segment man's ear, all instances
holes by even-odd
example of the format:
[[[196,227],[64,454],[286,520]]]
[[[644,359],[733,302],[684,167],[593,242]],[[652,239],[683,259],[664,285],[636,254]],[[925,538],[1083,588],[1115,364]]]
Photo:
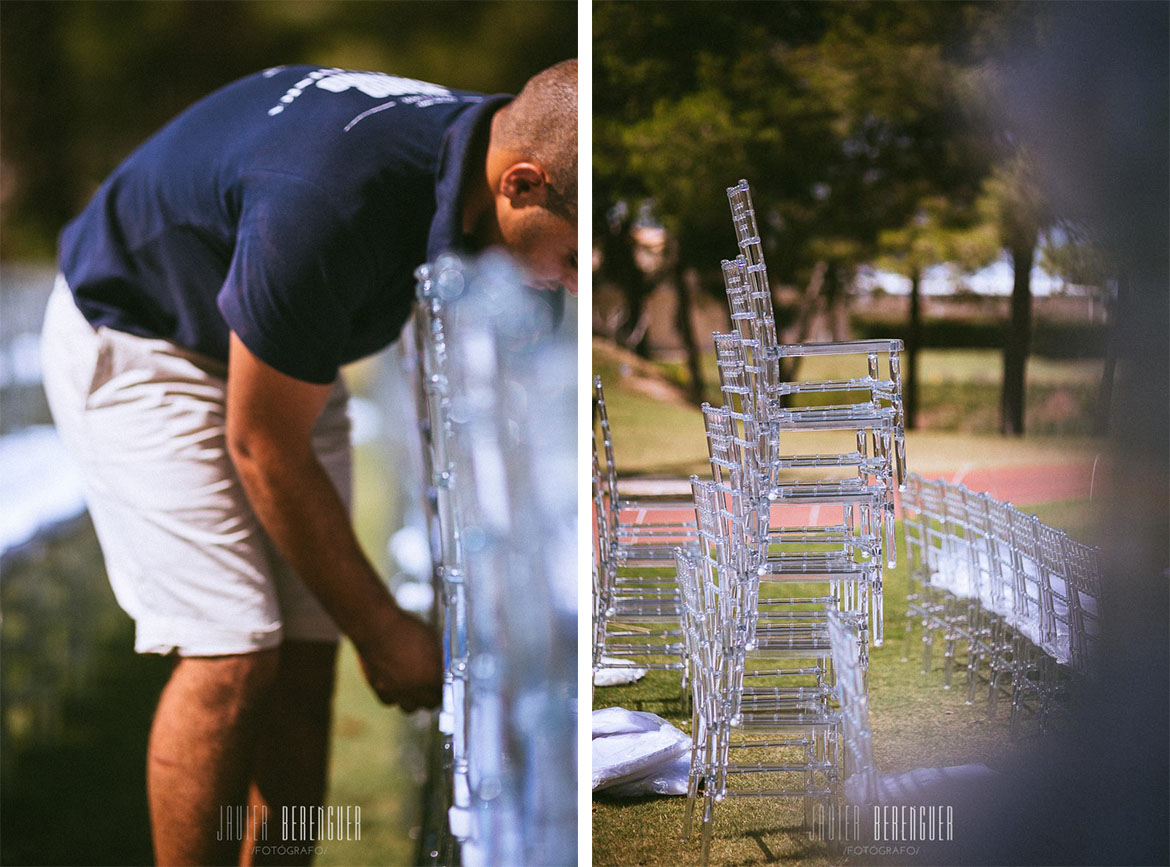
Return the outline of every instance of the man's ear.
[[[500,193],[507,198],[514,209],[534,205],[544,207],[546,203],[548,194],[547,180],[544,171],[537,165],[528,161],[511,164],[503,173],[500,180]]]

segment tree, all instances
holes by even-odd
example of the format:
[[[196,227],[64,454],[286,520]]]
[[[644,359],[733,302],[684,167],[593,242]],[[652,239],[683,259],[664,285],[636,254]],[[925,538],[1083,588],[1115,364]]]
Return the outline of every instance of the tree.
[[[1122,304],[1127,300],[1128,288],[1118,265],[1106,251],[1087,226],[1075,220],[1063,219],[1047,231],[1041,253],[1041,259],[1044,269],[1069,283],[1088,288],[1100,296],[1107,312],[1108,334],[1097,408],[1094,423],[1094,433],[1101,436],[1108,433],[1117,360],[1120,348],[1117,333],[1117,324]]]
[[[743,176],[751,183],[772,281],[816,285],[813,274],[824,274],[823,297],[831,303],[842,297],[855,267],[875,255],[879,232],[907,223],[921,199],[934,193],[972,199],[986,166],[957,93],[961,81],[963,32],[982,7],[965,3],[877,3],[817,4],[784,2],[764,4],[602,4],[595,15],[595,194],[604,208],[619,198],[652,200],[656,215],[678,241],[680,274],[688,269],[717,291],[718,261],[736,254],[723,189]]]
[[[906,426],[912,429],[917,427],[918,393],[918,354],[922,344],[921,281],[925,269],[938,264],[957,263],[966,270],[973,270],[993,260],[998,252],[998,239],[992,225],[979,221],[973,209],[960,207],[940,195],[923,199],[912,219],[902,227],[881,232],[878,243],[880,252],[877,262],[878,266],[906,276],[911,281],[905,367],[903,384]]]
[[[172,0],[168,2],[40,2],[36,0],[5,0],[0,5],[0,116],[3,122],[2,180],[4,229],[0,250],[5,258],[52,257],[57,233],[108,173],[141,141],[195,100],[241,76],[278,64],[309,63],[383,70],[470,90],[513,93],[534,73],[577,52],[577,19],[573,6],[559,2],[453,2],[438,16],[432,4],[419,2],[282,3],[241,0]]]
[[[1001,245],[1008,253],[1013,268],[1013,285],[1008,326],[1005,334],[1003,357],[1003,380],[1001,402],[1001,433],[1021,437],[1025,431],[1025,398],[1026,364],[1030,352],[1031,330],[1031,274],[1041,231],[1052,219],[1047,199],[1037,180],[1032,159],[1026,150],[1018,147],[1013,155],[998,165],[986,181],[980,206],[989,222],[996,227]]]

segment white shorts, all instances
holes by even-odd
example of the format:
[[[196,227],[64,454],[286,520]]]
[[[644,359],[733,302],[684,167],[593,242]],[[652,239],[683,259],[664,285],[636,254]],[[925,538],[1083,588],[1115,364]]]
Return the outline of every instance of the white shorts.
[[[335,642],[339,636],[336,625],[273,545],[251,509],[226,448],[225,430],[226,366],[163,340],[138,337],[104,327],[95,330],[81,314],[63,277],[59,277],[48,305],[42,341],[44,386],[59,434],[81,469],[89,510],[101,545],[113,591],[121,607],[135,620],[137,652],[205,656],[245,653],[276,646],[284,639]],[[347,505],[351,502],[351,465],[346,390],[340,378],[313,432],[313,448]]]

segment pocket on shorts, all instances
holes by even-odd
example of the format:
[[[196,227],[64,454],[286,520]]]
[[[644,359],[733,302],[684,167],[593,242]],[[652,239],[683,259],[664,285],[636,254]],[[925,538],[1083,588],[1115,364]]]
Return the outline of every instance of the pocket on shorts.
[[[88,411],[117,403],[118,384],[112,382],[117,374],[115,363],[115,345],[108,327],[102,326],[95,330],[97,348],[93,372],[86,396],[85,407]]]

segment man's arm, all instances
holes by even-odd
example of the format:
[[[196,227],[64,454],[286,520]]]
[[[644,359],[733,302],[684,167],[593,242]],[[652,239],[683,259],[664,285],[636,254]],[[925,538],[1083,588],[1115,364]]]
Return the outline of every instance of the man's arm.
[[[254,511],[280,551],[358,649],[368,681],[385,703],[399,703],[407,710],[439,704],[441,684],[441,653],[433,630],[400,610],[359,546],[344,505],[312,449],[311,433],[333,387],[303,382],[276,371],[255,357],[233,332],[230,347],[226,421],[228,449]]]

